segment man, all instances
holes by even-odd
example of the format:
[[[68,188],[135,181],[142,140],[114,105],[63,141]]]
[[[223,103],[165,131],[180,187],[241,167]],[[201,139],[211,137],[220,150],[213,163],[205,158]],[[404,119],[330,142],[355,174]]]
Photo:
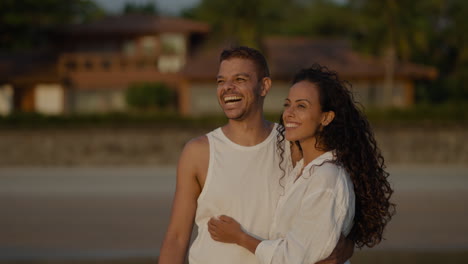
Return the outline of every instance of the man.
[[[184,263],[194,221],[198,227],[198,235],[190,250],[189,259],[190,264],[231,263],[257,263],[255,256],[243,248],[236,245],[214,242],[208,233],[207,224],[210,218],[220,215],[229,215],[238,221],[246,231],[261,238],[267,238],[278,199],[283,190],[279,180],[284,173],[279,166],[281,159],[277,152],[276,135],[276,125],[266,120],[263,115],[263,105],[264,99],[271,87],[268,67],[264,56],[256,50],[246,47],[240,47],[223,51],[220,57],[220,64],[217,80],[217,95],[219,103],[229,121],[226,125],[187,143],[182,152],[177,169],[177,182],[170,223],[161,250],[159,264]],[[342,239],[337,248],[340,254],[332,254],[326,263],[342,263],[352,255],[352,243]],[[288,169],[297,158],[291,159],[289,145],[286,149],[284,169]]]

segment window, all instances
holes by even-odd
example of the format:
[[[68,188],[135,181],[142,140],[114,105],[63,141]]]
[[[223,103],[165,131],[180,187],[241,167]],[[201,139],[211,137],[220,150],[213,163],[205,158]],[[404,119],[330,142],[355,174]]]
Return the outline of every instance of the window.
[[[161,55],[158,61],[158,65],[159,71],[164,73],[171,72],[177,72],[181,70],[184,65],[185,62],[183,58],[175,56],[167,56]]]
[[[158,60],[158,65],[159,71],[164,72],[177,72],[181,70],[185,63],[185,57],[186,47],[185,36],[181,34],[162,34],[160,38],[161,40],[161,54]]]
[[[133,41],[129,40],[131,41],[126,41],[123,46],[123,53],[127,56],[134,56],[135,54],[136,48],[135,50],[135,45],[134,41]]]
[[[157,40],[155,36],[146,36],[141,39],[141,43],[142,55],[145,56],[154,56],[156,53]]]
[[[102,60],[101,63],[103,69],[107,71],[110,70],[111,66],[111,62],[110,59],[106,58]]]
[[[162,34],[161,37],[161,54],[164,55],[173,55],[184,56],[186,48],[185,39],[184,35],[180,34]]]
[[[75,71],[77,68],[77,62],[74,60],[70,59],[65,62],[65,68],[70,71]]]
[[[93,69],[93,61],[92,61],[89,59],[87,59],[84,63],[84,68],[89,71]]]

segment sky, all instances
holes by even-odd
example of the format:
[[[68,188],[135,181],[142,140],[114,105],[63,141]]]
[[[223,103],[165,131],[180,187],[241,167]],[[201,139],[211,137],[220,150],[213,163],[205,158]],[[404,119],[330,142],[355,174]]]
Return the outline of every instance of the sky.
[[[196,4],[200,2],[200,0],[92,0],[103,8],[108,11],[112,13],[116,13],[121,11],[125,3],[129,2],[137,4],[143,4],[151,2],[155,4],[160,11],[165,14],[176,15],[183,9],[186,8],[191,7]]]

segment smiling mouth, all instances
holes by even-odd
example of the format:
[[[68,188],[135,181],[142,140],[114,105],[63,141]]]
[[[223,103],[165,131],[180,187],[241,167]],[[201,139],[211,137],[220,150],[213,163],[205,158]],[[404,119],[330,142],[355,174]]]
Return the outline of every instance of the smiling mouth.
[[[234,103],[240,101],[241,101],[242,97],[236,96],[226,96],[228,97],[224,97],[224,103],[228,104],[229,103]]]
[[[285,123],[284,127],[285,126],[287,128],[295,128],[299,126],[297,123]]]

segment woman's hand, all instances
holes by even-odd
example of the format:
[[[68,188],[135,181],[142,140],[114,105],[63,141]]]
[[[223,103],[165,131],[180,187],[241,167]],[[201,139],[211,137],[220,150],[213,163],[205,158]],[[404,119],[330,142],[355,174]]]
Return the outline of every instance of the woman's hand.
[[[209,220],[208,225],[208,230],[213,240],[220,242],[228,243],[232,243],[239,244],[243,234],[244,234],[239,223],[233,218],[223,215],[218,218],[218,219],[213,217]]]

